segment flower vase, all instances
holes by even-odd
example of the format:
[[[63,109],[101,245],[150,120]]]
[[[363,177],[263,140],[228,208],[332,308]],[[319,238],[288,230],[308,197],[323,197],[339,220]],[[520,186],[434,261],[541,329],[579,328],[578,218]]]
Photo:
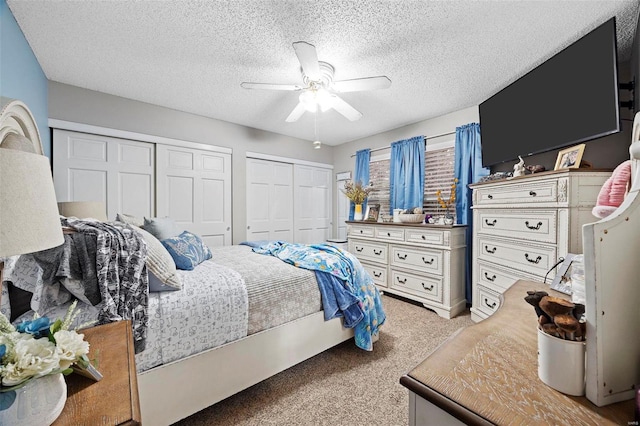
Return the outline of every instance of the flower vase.
[[[49,426],[59,417],[65,405],[67,397],[67,386],[62,374],[58,373],[30,380],[26,385],[13,391],[0,393],[2,406],[7,405],[9,401],[15,397],[12,403],[6,408],[0,408],[0,425],[25,426]]]
[[[355,204],[354,215],[354,221],[362,221],[363,219],[362,204]]]

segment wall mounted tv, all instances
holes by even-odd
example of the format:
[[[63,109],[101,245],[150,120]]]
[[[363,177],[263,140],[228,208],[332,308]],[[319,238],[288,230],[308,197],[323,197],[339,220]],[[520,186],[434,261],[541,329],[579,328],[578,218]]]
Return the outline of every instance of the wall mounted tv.
[[[615,18],[612,18],[519,79],[480,104],[479,108],[483,163],[485,167],[527,156],[560,148],[619,132],[621,128],[618,93],[618,79]]]

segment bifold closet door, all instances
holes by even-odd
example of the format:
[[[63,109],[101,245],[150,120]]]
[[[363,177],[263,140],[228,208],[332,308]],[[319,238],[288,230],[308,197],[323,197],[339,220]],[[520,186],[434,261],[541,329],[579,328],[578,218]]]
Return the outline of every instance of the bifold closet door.
[[[295,202],[294,213],[295,242],[306,244],[324,243],[332,235],[332,169],[294,164],[294,198]]]
[[[257,159],[247,158],[247,228],[246,237],[247,241],[270,240],[280,240],[293,242],[293,196],[293,165],[288,163]]]
[[[101,201],[105,203],[108,220],[115,220],[116,213],[125,213],[141,217],[154,215],[154,144],[150,143],[70,131],[53,129],[53,171],[54,185],[58,201]]]
[[[156,144],[156,208],[158,217],[169,217],[175,220],[181,227],[202,237],[204,242],[210,246],[230,245],[232,241],[231,192],[231,155],[226,153]]]

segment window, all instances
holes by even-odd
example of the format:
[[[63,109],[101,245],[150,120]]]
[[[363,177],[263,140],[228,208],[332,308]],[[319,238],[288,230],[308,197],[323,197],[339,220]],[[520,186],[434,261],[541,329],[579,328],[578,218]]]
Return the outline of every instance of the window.
[[[437,202],[436,190],[441,190],[443,198],[447,200],[450,194],[450,189],[454,179],[455,146],[453,142],[445,144],[440,144],[434,149],[427,148],[425,155],[425,186],[423,207],[426,214],[439,215],[444,214]],[[381,204],[380,213],[386,215],[390,214],[390,207],[389,203],[390,197],[389,191],[390,181],[390,163],[389,154],[370,157],[370,180],[373,184],[374,190],[370,196],[368,202]],[[455,210],[449,213],[455,215]]]

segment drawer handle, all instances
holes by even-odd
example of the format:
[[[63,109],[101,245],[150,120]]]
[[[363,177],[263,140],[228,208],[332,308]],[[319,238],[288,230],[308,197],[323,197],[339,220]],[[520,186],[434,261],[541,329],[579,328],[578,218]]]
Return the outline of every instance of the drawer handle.
[[[406,259],[408,255],[407,254],[403,254],[405,255],[403,256],[402,257],[400,253],[397,253],[397,257],[401,260],[405,260]]]
[[[495,226],[497,222],[497,220],[495,219],[491,222],[490,222],[486,219],[485,218],[485,222],[487,226]]]
[[[427,236],[423,235],[420,237],[424,240],[426,240],[426,237]]]
[[[485,270],[484,274],[485,278],[489,281],[493,282],[497,278],[495,274],[491,277],[490,278],[486,271]]]
[[[484,298],[484,301],[485,305],[491,309],[495,309],[495,308],[497,304],[494,300],[494,302],[490,304],[487,298]]]
[[[421,283],[424,290],[429,291],[433,291],[434,287],[434,285],[432,284],[428,287],[423,283]]]
[[[356,246],[355,248],[357,252],[362,252],[363,250],[363,248],[361,247]]]
[[[533,230],[539,230],[543,223],[541,222],[537,222],[539,223],[535,226],[531,226],[529,225],[529,221],[526,221],[525,224],[528,229]]]
[[[487,198],[492,199],[493,199],[493,197],[490,193],[489,195],[488,193]]]
[[[363,230],[361,229],[359,231],[361,235],[363,232]]]
[[[529,195],[534,197],[538,195],[537,194],[535,191],[529,191]]]
[[[387,232],[387,236],[390,237],[391,236],[390,232]]]
[[[375,255],[381,255],[383,251],[382,250],[378,250],[374,249],[373,251]]]
[[[395,278],[397,279],[398,283],[404,284],[408,281],[407,280],[406,278],[402,280],[398,277]]]
[[[525,257],[528,262],[532,263],[537,264],[541,261],[542,257],[540,256],[536,256],[538,257],[534,260],[535,259],[530,259],[528,253],[525,253]]]
[[[496,252],[497,248],[495,247],[494,246],[492,250],[490,250],[485,244],[485,250],[487,253],[494,254]]]
[[[423,256],[422,259],[424,263],[429,265],[433,264],[433,263],[435,259],[433,258],[430,259],[430,261],[427,261]]]
[[[374,271],[373,273],[376,278],[380,278],[382,276],[382,272],[376,272]]]

